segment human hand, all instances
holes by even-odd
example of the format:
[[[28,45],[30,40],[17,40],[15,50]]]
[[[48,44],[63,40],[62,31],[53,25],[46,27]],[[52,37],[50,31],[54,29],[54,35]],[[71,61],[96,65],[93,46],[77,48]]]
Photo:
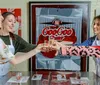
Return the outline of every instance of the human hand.
[[[60,47],[66,46],[61,43],[55,40],[51,39],[47,42],[47,40],[45,43],[39,44],[37,45],[37,49],[36,47],[37,52],[41,52],[40,51],[42,52],[44,56],[51,58],[52,58],[58,54],[58,49],[59,51]],[[52,55],[51,56],[51,54],[52,54]]]
[[[7,46],[2,40],[1,38],[0,41],[0,58],[3,60],[7,58],[9,56],[6,55],[8,52],[9,51]]]
[[[49,51],[49,46],[51,46],[47,43],[40,43],[42,44],[38,44],[36,48],[37,53],[38,52],[43,51],[41,52],[45,52]]]
[[[2,28],[2,22],[4,18],[3,17],[1,13],[1,9],[0,11],[0,28]]]
[[[50,39],[49,42],[50,46],[55,49],[58,50],[61,48],[59,47],[65,47],[65,45],[60,42],[57,41],[53,39]]]
[[[48,43],[50,42],[46,40],[47,41],[43,41],[45,42],[37,45],[39,51],[40,50],[42,52],[49,52],[55,50],[55,48],[52,48],[52,44]]]
[[[55,50],[59,50],[61,46],[62,47],[66,46],[61,43],[53,39],[48,40],[50,41],[37,45],[39,46],[36,46],[40,48],[37,48],[43,52],[47,52]]]

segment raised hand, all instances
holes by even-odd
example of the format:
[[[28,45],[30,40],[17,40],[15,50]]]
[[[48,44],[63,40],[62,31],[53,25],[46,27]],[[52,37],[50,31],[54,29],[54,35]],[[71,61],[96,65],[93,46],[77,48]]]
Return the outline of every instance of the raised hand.
[[[61,43],[55,40],[51,39],[49,41],[41,44],[38,44],[35,50],[36,50],[36,53],[42,52],[43,53],[44,52],[46,56],[51,58],[53,57],[49,55],[51,54],[48,52],[54,53],[56,55],[52,55],[55,56],[58,54],[58,49],[59,51],[60,47],[64,47],[66,46]],[[47,55],[48,55],[49,56],[47,56]]]
[[[53,39],[51,39],[50,38],[49,43],[51,47],[52,48],[58,50],[61,48],[59,47],[65,47],[65,45]]]
[[[46,43],[39,44],[37,45],[37,49],[43,52],[48,52],[56,49],[54,48],[53,48],[52,44],[48,43],[50,42],[44,42]]]
[[[53,41],[49,41],[45,43],[38,44],[36,48],[38,51],[44,52],[48,52],[54,50],[58,49],[57,48],[55,44],[55,47],[53,43],[52,45]]]
[[[40,43],[42,44],[38,44],[36,48],[36,49],[38,52],[42,51],[40,52],[45,52],[49,51],[50,45],[47,43]]]

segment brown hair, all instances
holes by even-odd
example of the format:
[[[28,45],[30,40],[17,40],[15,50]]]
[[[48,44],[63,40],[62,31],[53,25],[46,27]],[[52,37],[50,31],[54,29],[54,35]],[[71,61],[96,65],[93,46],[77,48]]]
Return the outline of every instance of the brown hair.
[[[96,16],[95,16],[93,20],[94,23],[94,20],[99,19],[100,21],[100,15]]]
[[[11,12],[6,12],[2,13],[2,15],[4,19],[3,22],[9,14],[10,15],[16,16]],[[10,32],[10,37],[13,39],[15,39],[14,34]]]
[[[2,14],[2,15],[4,19],[5,20],[8,15],[11,15],[16,16],[11,12],[5,12],[3,13]]]

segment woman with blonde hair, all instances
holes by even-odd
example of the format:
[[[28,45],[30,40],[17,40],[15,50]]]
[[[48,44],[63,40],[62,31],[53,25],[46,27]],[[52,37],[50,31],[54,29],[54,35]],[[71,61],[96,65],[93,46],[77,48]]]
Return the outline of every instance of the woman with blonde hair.
[[[23,39],[19,36],[15,34],[14,33],[14,29],[16,21],[15,16],[12,12],[3,12],[5,13],[1,14],[1,9],[0,12],[0,76],[6,75],[9,72],[10,64],[18,64],[30,58],[41,51],[41,49],[43,46],[43,44],[39,44],[38,46],[33,45],[28,43]],[[19,51],[21,53],[18,53]],[[14,54],[16,54],[17,52],[17,55]]]

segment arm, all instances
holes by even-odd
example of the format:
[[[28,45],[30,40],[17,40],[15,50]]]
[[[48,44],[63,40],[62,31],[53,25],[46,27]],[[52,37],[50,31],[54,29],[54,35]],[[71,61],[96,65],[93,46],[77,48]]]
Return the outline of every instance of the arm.
[[[15,65],[16,64],[20,63],[28,59],[36,54],[39,53],[41,49],[43,47],[43,44],[39,44],[36,48],[30,51],[25,53],[21,53],[16,55],[14,55],[10,52],[10,50],[9,50],[7,45],[6,46],[4,42],[2,42],[1,38],[0,41],[1,43],[0,43],[0,46],[3,48],[0,48],[0,55],[2,55],[2,58],[6,59],[7,61],[6,62],[9,61],[11,63]],[[1,56],[0,56],[1,57]]]
[[[63,54],[61,55],[65,55],[76,56],[91,56],[100,57],[100,46],[67,46],[58,42],[54,40],[52,40],[52,47],[58,50],[61,48],[60,54],[61,53]]]
[[[11,59],[10,62],[11,63],[15,65],[20,63],[30,58],[40,52],[40,51],[37,46],[36,48],[26,53],[17,53],[14,58]]]
[[[67,47],[62,47],[61,53],[63,54],[61,55],[65,55],[76,56],[91,56],[100,57],[100,46],[65,46]]]

